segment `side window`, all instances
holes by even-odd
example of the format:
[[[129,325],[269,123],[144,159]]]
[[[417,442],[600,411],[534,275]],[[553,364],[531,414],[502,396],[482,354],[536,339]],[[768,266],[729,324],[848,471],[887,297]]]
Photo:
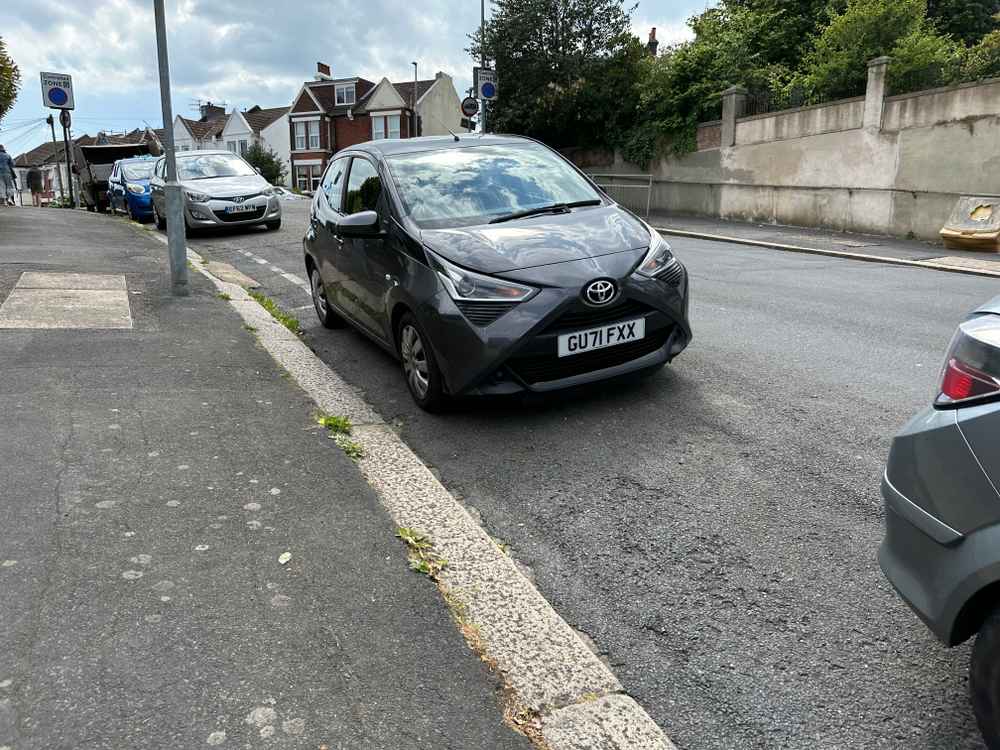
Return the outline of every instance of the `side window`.
[[[341,210],[341,200],[347,167],[349,159],[345,158],[341,158],[334,161],[327,170],[325,175],[321,184],[321,188],[326,197],[327,202],[330,208],[339,213]]]
[[[370,162],[365,159],[357,157],[353,159],[350,171],[344,210],[346,215],[369,210],[377,210],[382,187],[380,178],[376,169]]]

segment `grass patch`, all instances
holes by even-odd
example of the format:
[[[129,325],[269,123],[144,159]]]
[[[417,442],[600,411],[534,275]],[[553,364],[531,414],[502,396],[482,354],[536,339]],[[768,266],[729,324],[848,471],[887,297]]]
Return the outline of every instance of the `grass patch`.
[[[324,427],[332,434],[336,434],[351,435],[352,425],[349,419],[345,417],[336,415],[328,415],[320,412],[315,417],[318,424]]]
[[[302,331],[300,323],[298,319],[282,310],[271,298],[250,289],[249,294],[254,299],[280,323],[293,333],[300,334]]]
[[[358,460],[364,457],[364,450],[360,444],[352,440],[346,434],[334,434],[332,437],[336,443],[350,459]]]
[[[432,541],[427,537],[414,529],[406,527],[399,527],[395,535],[405,542],[408,548],[410,569],[425,574],[433,580],[437,580],[447,563],[434,549]]]
[[[254,333],[257,331],[257,328],[253,326],[246,324],[242,327],[249,332]]]
[[[226,293],[222,292],[221,292],[216,295],[217,297],[218,298],[222,300],[229,301],[232,299],[230,295]]]
[[[200,262],[204,265],[206,266],[208,265],[210,261],[206,258],[202,258]]]

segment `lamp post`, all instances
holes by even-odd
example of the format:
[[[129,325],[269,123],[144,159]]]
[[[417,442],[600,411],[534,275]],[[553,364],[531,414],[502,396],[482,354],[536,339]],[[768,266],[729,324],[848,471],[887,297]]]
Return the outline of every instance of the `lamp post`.
[[[177,181],[176,158],[172,124],[173,119],[170,92],[169,67],[165,23],[164,0],[154,0],[154,8],[162,115],[164,127],[165,168],[165,179],[164,192],[172,291],[175,296],[188,296],[189,284],[186,257],[185,230],[181,188]]]
[[[411,95],[412,123],[411,137],[415,137],[420,134],[417,132],[418,126],[416,107],[418,80],[418,63],[414,60],[412,64],[414,68],[414,84],[413,91]]]
[[[481,58],[481,67],[486,68],[485,31],[485,0],[481,0],[481,23],[480,36]],[[486,127],[487,117],[486,108],[487,102],[484,98],[480,103],[481,104],[480,113],[480,133],[486,134]]]

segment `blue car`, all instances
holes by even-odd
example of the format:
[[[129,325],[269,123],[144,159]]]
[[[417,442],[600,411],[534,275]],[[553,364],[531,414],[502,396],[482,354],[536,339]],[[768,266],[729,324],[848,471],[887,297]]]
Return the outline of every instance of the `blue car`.
[[[156,158],[146,156],[119,160],[115,162],[108,180],[108,194],[109,204],[112,212],[124,212],[131,220],[144,221],[152,218],[152,204],[149,184]]]

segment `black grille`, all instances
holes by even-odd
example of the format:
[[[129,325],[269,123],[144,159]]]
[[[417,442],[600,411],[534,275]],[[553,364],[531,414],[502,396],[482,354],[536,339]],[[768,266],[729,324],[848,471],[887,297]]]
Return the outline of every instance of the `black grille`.
[[[477,326],[487,326],[515,307],[517,303],[507,302],[492,302],[459,301],[455,303],[465,317]]]
[[[670,264],[658,278],[665,283],[675,287],[679,285],[684,276],[684,270],[680,263],[676,261]]]
[[[244,202],[251,199],[259,197],[262,193],[257,193],[241,196],[213,197],[212,200],[235,202]]]
[[[262,206],[255,209],[254,211],[240,212],[228,214],[221,210],[217,210],[213,211],[216,217],[225,222],[247,221],[259,219],[263,217],[267,207]]]
[[[543,356],[512,358],[507,363],[510,370],[526,382],[531,384],[554,381],[627,363],[655,351],[664,345],[670,335],[670,329],[663,329],[642,340],[609,347],[582,354],[565,357],[559,357],[554,354]]]
[[[619,321],[632,317],[638,317],[653,310],[650,306],[635,300],[625,300],[609,308],[592,308],[584,307],[581,302],[579,306],[564,313],[545,328],[544,333],[566,330],[582,329]]]

